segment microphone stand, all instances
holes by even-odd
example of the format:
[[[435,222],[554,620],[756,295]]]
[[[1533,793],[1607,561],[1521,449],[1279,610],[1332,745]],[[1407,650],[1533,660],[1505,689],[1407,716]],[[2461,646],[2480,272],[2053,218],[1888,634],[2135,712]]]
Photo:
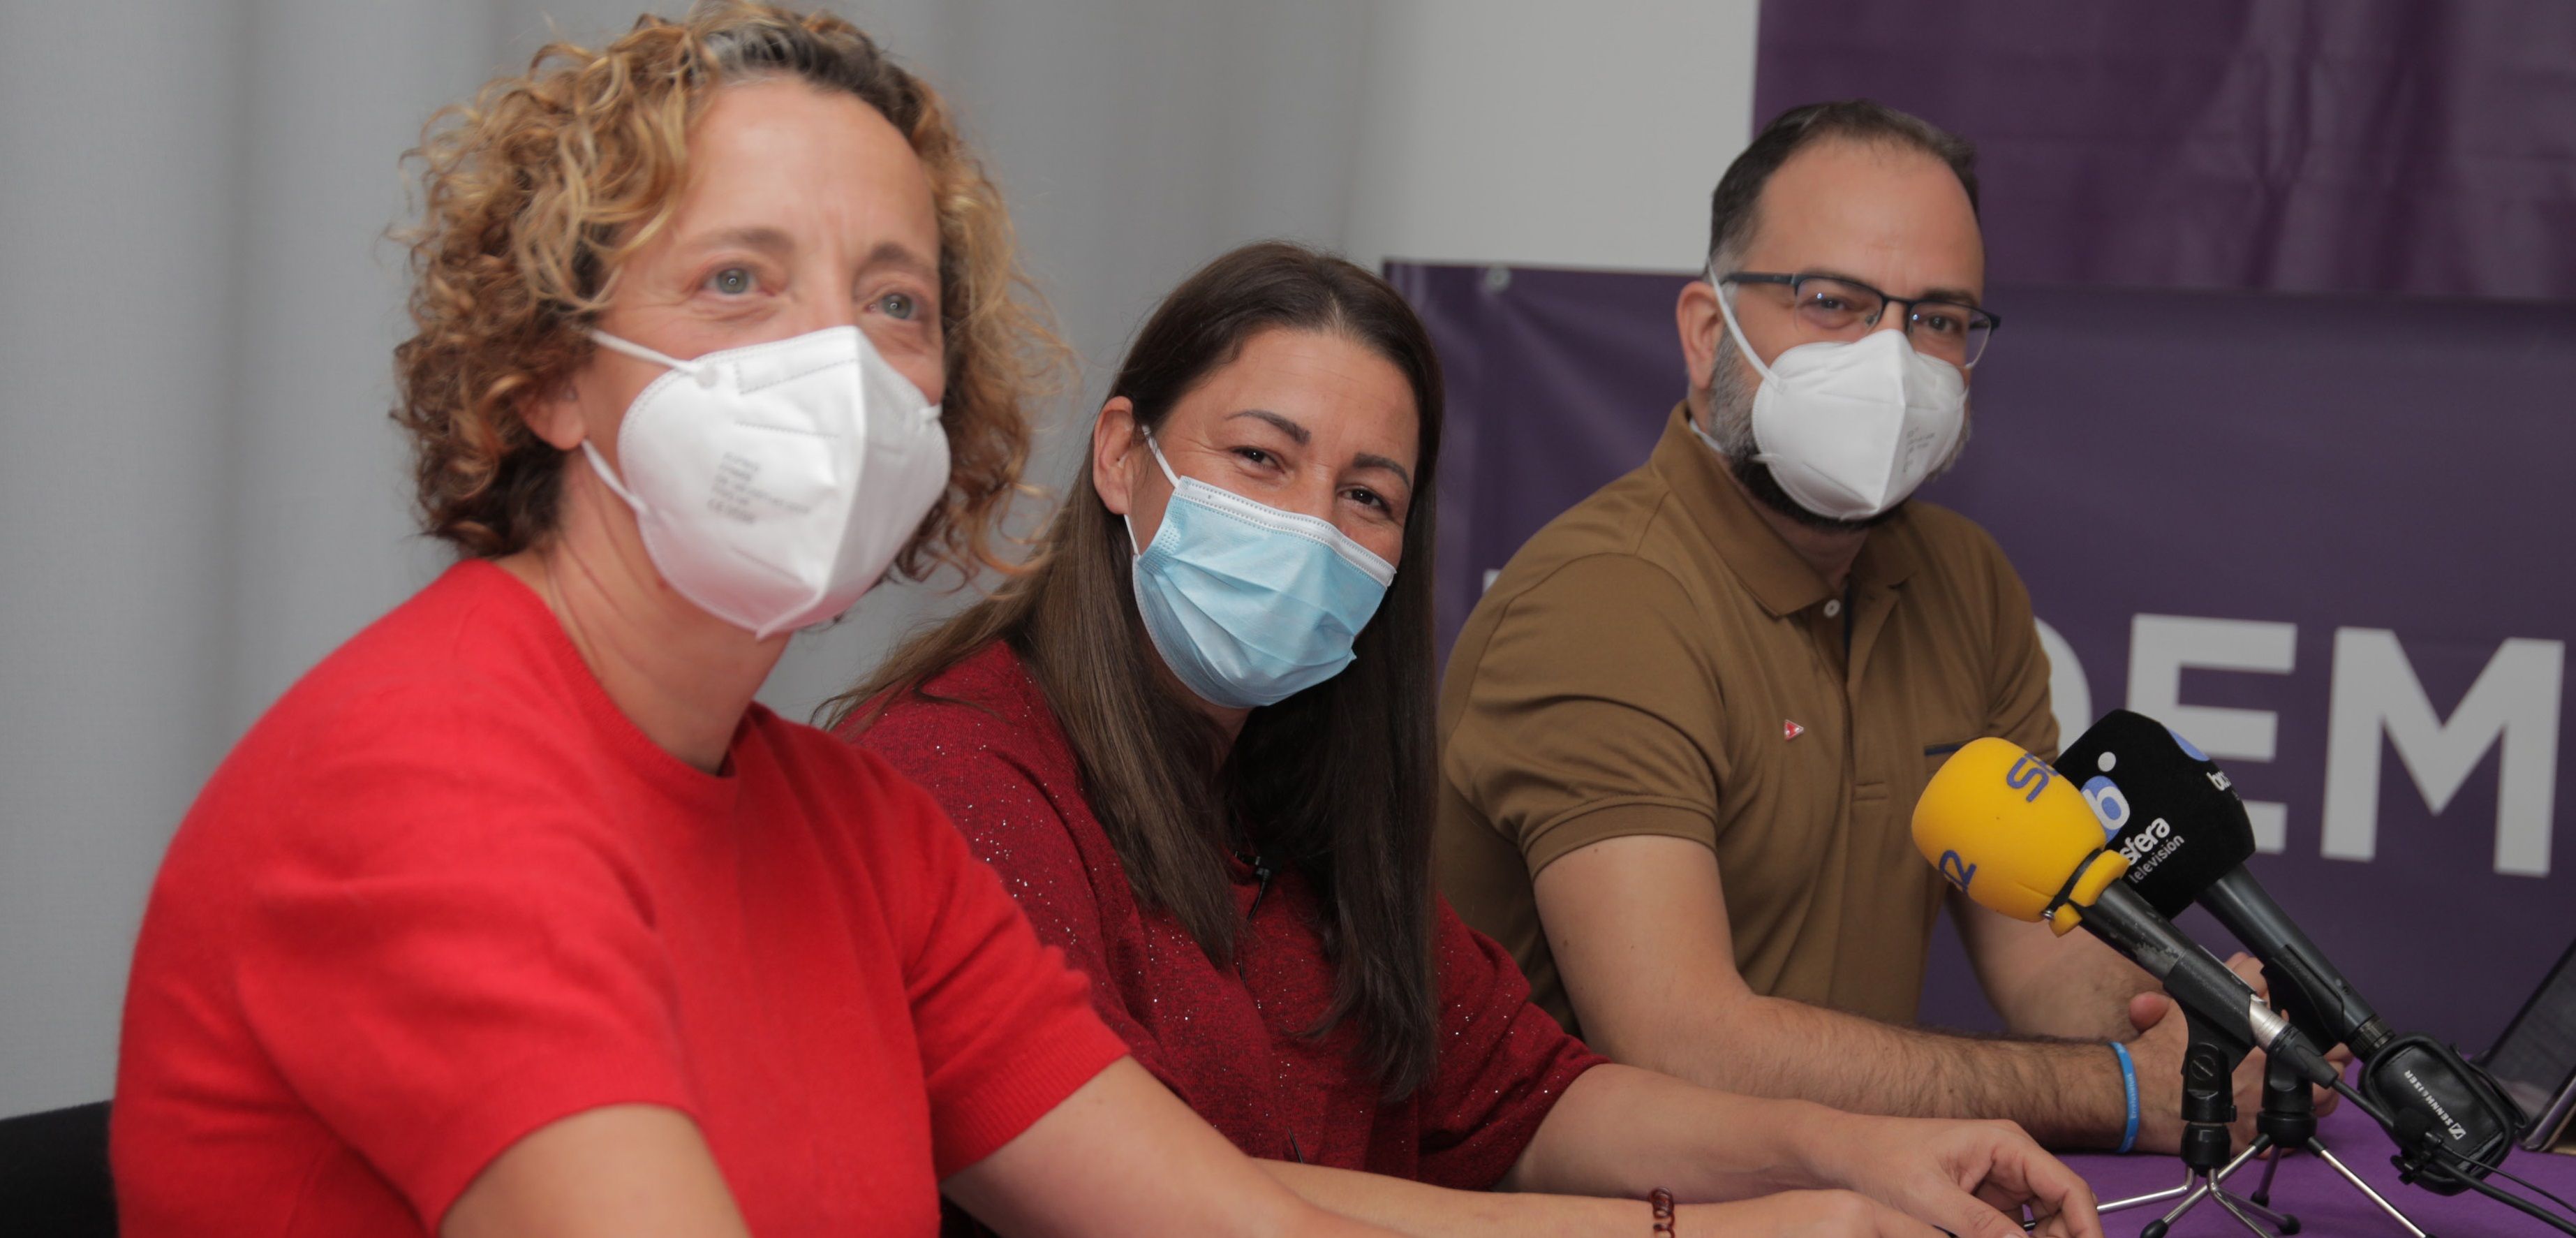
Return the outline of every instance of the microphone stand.
[[[2253,1049],[2246,1040],[2202,1019],[2187,1006],[2182,1008],[2188,1032],[2187,1049],[2182,1065],[2182,1116],[2186,1124],[2180,1150],[2187,1178],[2179,1187],[2099,1206],[2098,1211],[2106,1213],[2182,1196],[2171,1212],[2142,1228],[2141,1238],[2164,1238],[2174,1222],[2204,1200],[2213,1200],[2257,1238],[2275,1238],[2248,1214],[2260,1215],[2284,1236],[2298,1233],[2297,1220],[2223,1188],[2222,1182],[2256,1152],[2254,1146],[2230,1159],[2228,1155],[2236,1113],[2233,1095],[2233,1071]]]
[[[2267,1164],[2260,1183],[2248,1199],[2257,1205],[2268,1204],[2271,1184],[2283,1158],[2294,1150],[2314,1154],[2403,1228],[2413,1238],[2429,1238],[2429,1234],[2354,1173],[2319,1140],[2311,1090],[2307,1080],[2285,1064],[2275,1061],[2267,1063],[2263,1103],[2257,1119],[2258,1136],[2249,1151],[2255,1155],[2269,1149],[2279,1149]],[[2305,992],[2267,964],[2264,969],[2275,1006],[2312,1044],[2332,1044],[2332,1034],[2323,1029]],[[2295,1233],[2295,1228],[2284,1228],[2283,1234]]]

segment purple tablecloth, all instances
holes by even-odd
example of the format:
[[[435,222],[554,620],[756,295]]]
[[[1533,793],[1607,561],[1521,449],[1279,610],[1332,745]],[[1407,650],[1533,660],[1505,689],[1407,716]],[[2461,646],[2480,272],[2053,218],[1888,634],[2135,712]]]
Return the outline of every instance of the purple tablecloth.
[[[2549,1227],[2474,1192],[2449,1198],[2399,1184],[2390,1162],[2391,1140],[2367,1118],[2345,1104],[2320,1120],[2319,1139],[2328,1149],[2435,1238],[2521,1238],[2525,1235],[2555,1235]],[[2405,1232],[2320,1160],[2295,1154],[2281,1165],[2274,1182],[2270,1205],[2301,1220],[2301,1235],[2328,1238],[2405,1238]],[[2185,1172],[2175,1156],[2115,1155],[2067,1155],[2066,1162],[2089,1181],[2099,1198],[2107,1202],[2166,1188],[2182,1182]],[[2576,1156],[2516,1151],[2504,1162],[2505,1169],[2565,1198],[2576,1200]],[[2203,1202],[2173,1226],[2172,1238],[2244,1238],[2243,1228],[2213,1204]],[[2113,1238],[2133,1238],[2147,1224],[2170,1210],[2178,1198],[2105,1216],[2105,1232]],[[2250,1194],[2261,1177],[2262,1164],[2251,1160],[2228,1181],[2238,1194]],[[2496,1185],[2524,1194],[2518,1186],[2499,1178]]]

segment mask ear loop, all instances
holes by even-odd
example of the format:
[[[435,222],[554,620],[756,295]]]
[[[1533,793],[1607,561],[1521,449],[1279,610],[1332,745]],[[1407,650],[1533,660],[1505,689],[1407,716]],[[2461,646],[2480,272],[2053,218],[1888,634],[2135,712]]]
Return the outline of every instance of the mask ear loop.
[[[1744,336],[1731,306],[1731,297],[1727,287],[1712,267],[1706,274],[1737,350],[1767,385],[1776,381],[1772,372],[1760,359]],[[1691,428],[1709,447],[1723,456],[1728,454],[1709,433],[1692,421]],[[1751,461],[1767,465],[1777,458],[1761,448],[1757,437]]]
[[[621,483],[603,457],[587,437],[580,446],[601,481],[617,496],[639,515],[646,513],[646,506],[641,499]]]
[[[1731,306],[1731,298],[1724,282],[1717,276],[1712,267],[1707,277],[1721,309],[1722,314],[1737,348],[1765,382],[1773,381],[1773,373],[1760,359],[1746,340]]]
[[[714,368],[697,362],[680,360],[593,327],[585,332],[596,343],[612,351],[691,376],[703,387],[713,387],[717,376]],[[580,445],[594,470],[610,490],[640,515],[646,512],[647,505],[622,483],[587,436]]]
[[[588,336],[601,346],[635,359],[658,365],[696,378],[702,386],[713,386],[715,379],[714,368],[697,362],[678,359],[591,327],[587,332]]]
[[[1167,479],[1177,498],[1182,482],[1161,452],[1150,427],[1139,425],[1138,431],[1145,441],[1153,458]],[[1132,555],[1140,558],[1145,548],[1137,541],[1133,524],[1131,497],[1131,512],[1123,515],[1122,520],[1130,539]]]

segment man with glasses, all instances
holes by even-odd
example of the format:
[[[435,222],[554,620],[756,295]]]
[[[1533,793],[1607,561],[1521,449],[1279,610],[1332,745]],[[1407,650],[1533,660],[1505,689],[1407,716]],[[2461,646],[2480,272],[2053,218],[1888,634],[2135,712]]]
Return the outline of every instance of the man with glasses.
[[[1799,107],[1770,124],[1726,171],[1713,196],[1710,268],[1680,294],[1676,317],[1692,385],[1647,462],[1547,525],[1502,570],[1465,626],[1447,666],[1442,701],[1438,866],[1445,892],[1468,921],[1514,950],[1542,1004],[1604,1054],[1717,1087],[1899,1115],[2011,1118],[2058,1147],[2176,1146],[2183,1025],[2144,974],[2083,933],[2066,937],[1951,899],[1980,981],[2013,1035],[1976,1039],[1911,1028],[1945,885],[1910,843],[1910,813],[1931,772],[1968,739],[1995,734],[2042,755],[2057,751],[2046,664],[2025,589],[1992,538],[1967,519],[1908,497],[1953,462],[1967,439],[1966,388],[1999,320],[1980,305],[1985,273],[1971,146],[1921,120],[1863,100]],[[2241,1111],[2250,1126],[2261,1073],[2255,1063],[2238,1076]]]

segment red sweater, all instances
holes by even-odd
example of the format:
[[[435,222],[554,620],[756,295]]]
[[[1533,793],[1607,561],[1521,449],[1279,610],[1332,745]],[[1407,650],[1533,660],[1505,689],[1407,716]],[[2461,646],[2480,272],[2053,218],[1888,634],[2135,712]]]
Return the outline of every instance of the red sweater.
[[[1355,1060],[1360,1026],[1347,1019],[1321,1040],[1303,1036],[1330,1005],[1334,977],[1317,932],[1319,906],[1310,884],[1294,872],[1277,872],[1263,895],[1251,867],[1231,863],[1238,905],[1251,917],[1238,946],[1239,966],[1217,967],[1170,914],[1138,906],[1113,846],[1084,799],[1076,759],[1041,691],[1009,648],[997,642],[930,682],[931,701],[909,693],[853,739],[929,789],[1020,902],[1039,934],[1090,974],[1093,1004],[1141,1062],[1244,1151],[1256,1156],[1364,1170],[1466,1189],[1487,1189],[1512,1167],[1568,1082],[1600,1060],[1528,1001],[1529,987],[1507,954],[1437,902],[1434,954],[1440,992],[1436,1074],[1400,1104],[1383,1103],[1376,1080]]]
[[[993,1152],[1124,1052],[1084,1002],[1084,983],[1038,942],[988,869],[974,861],[929,797],[875,760],[755,706],[736,733],[721,777],[687,767],[638,732],[601,689],[540,599],[498,567],[468,561],[353,639],[286,693],[219,767],[174,838],[145,915],[128,994],[111,1143],[126,1235],[428,1234],[481,1168],[527,1132],[583,1110],[624,1101],[670,1106],[695,1119],[752,1230],[762,1235],[934,1234],[938,1179]]]

